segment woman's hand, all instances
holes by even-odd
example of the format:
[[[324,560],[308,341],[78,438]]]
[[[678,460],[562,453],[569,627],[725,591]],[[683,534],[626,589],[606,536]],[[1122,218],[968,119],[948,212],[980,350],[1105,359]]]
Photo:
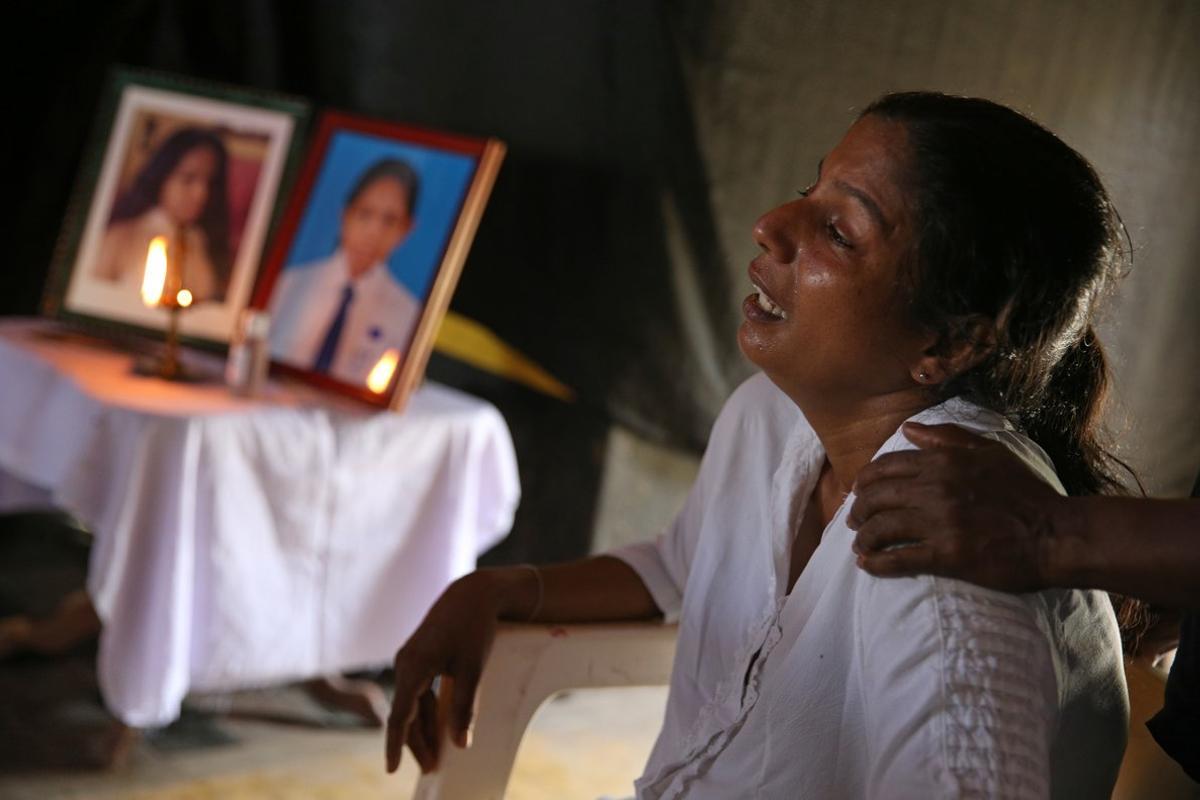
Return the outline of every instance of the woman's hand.
[[[1020,592],[1047,588],[1047,551],[1054,511],[1063,499],[1004,446],[952,425],[925,426],[907,422],[903,431],[909,440],[925,449],[888,453],[863,468],[856,481],[856,501],[850,513],[849,526],[858,531],[854,546],[859,566],[874,575],[888,577],[922,574],[944,575],[1000,590]]]
[[[387,731],[386,760],[389,773],[397,770],[403,745],[408,744],[424,773],[437,768],[443,724],[449,724],[451,739],[460,747],[468,746],[476,690],[500,620],[549,621],[564,623],[649,619],[660,613],[650,593],[636,572],[619,558],[598,556],[574,562],[533,569],[529,565],[479,570],[454,582],[433,605],[421,624],[395,657],[395,692]],[[448,721],[440,721],[432,682],[439,676],[450,681],[451,702]]]
[[[535,578],[529,569],[516,568],[477,571],[454,582],[432,606],[419,627],[397,653],[395,659],[395,692],[387,725],[386,760],[388,773],[399,767],[402,747],[407,743],[423,773],[436,770],[442,738],[441,725],[448,722],[452,741],[464,748],[469,742],[476,689],[494,639],[499,619],[517,605],[528,602],[521,594],[529,592],[523,584]],[[440,676],[451,681],[452,698],[448,720],[440,720],[432,681]]]

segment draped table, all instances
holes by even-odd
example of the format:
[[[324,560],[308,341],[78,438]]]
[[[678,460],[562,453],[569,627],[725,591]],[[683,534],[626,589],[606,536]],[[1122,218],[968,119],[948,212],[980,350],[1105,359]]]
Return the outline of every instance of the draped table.
[[[130,354],[63,332],[44,320],[0,320],[0,470],[47,493],[54,504],[73,512],[94,534],[87,589],[103,623],[97,669],[106,704],[128,725],[161,726],[176,718],[188,690],[221,691],[386,664],[446,584],[474,567],[476,556],[506,536],[520,495],[511,434],[497,409],[480,400],[429,382],[414,393],[404,414],[376,411],[296,385],[271,384],[264,399],[235,398],[220,383],[176,384],[132,374]],[[219,375],[219,363],[192,353],[193,362]]]

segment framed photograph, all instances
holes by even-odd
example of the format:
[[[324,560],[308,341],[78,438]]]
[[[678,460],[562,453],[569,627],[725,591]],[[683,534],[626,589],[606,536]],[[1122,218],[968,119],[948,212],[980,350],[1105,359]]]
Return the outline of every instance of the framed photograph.
[[[297,160],[299,131],[308,117],[308,104],[290,97],[125,69],[115,71],[107,87],[93,138],[63,230],[44,302],[46,313],[109,328],[161,331],[168,325],[166,312],[141,296],[152,241],[163,242],[174,285],[187,290],[190,306],[181,319],[180,331],[187,341],[216,346],[229,341],[239,313],[250,301],[280,192]]]
[[[269,310],[271,359],[277,367],[321,386],[399,410],[420,379],[505,152],[502,142],[429,131],[329,111],[321,116],[313,142],[256,291],[254,305]]]

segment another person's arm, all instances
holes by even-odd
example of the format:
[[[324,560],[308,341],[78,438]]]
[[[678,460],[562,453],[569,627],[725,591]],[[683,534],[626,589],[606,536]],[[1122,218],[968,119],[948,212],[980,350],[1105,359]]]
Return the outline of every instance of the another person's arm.
[[[1200,501],[1104,497],[1061,497],[1004,447],[952,425],[926,426],[908,422],[904,434],[922,449],[885,454],[860,472],[849,526],[858,530],[855,545],[861,567],[874,575],[888,577],[928,573],[947,576],[1006,591],[1032,591],[1052,587],[1102,588],[1165,606],[1200,608]]]

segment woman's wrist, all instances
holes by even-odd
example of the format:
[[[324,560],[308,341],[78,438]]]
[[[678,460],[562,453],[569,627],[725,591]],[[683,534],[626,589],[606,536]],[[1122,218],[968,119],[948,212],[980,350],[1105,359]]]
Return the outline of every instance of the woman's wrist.
[[[540,609],[543,596],[542,578],[531,564],[507,567],[483,568],[460,580],[472,582],[489,600],[499,620],[529,622]]]

